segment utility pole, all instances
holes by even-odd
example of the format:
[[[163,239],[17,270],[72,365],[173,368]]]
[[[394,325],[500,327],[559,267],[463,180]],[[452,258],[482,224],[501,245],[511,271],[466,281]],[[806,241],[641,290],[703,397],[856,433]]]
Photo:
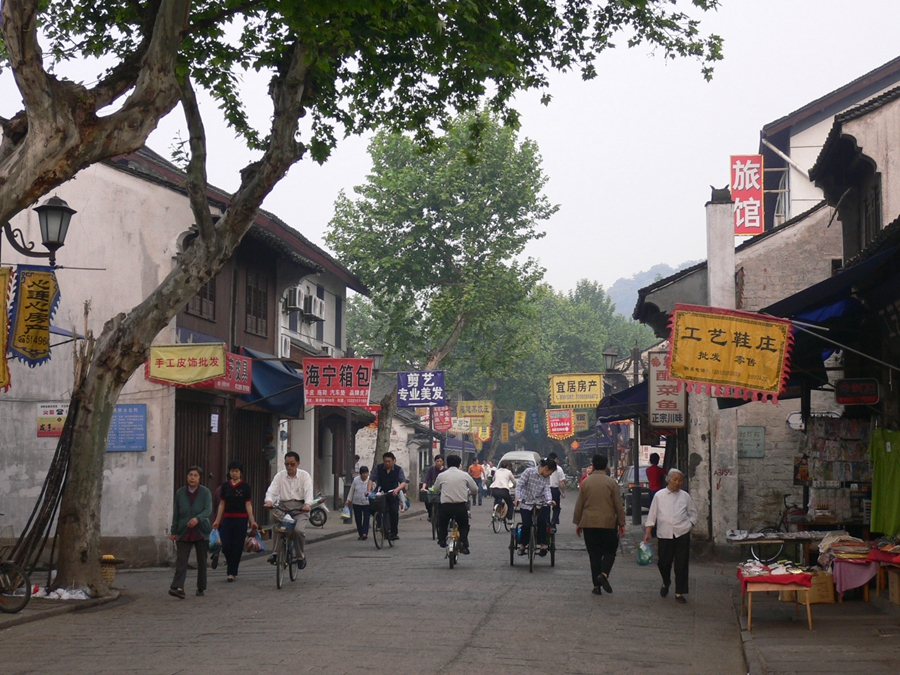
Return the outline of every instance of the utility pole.
[[[640,525],[642,521],[640,474],[639,454],[640,442],[640,417],[635,415],[634,422],[634,429],[632,451],[632,460],[633,474],[631,502],[632,504],[632,525]],[[637,345],[632,349],[633,372],[634,379],[632,386],[636,386],[639,382],[640,360],[640,350]]]

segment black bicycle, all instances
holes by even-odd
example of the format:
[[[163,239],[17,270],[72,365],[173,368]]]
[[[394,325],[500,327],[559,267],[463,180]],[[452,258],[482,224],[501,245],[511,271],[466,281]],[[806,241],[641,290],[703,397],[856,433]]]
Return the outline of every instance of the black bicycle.
[[[0,547],[0,613],[16,613],[22,610],[30,600],[32,591],[30,579],[25,571],[10,561],[3,560],[13,546]],[[5,528],[0,528],[0,539],[12,538],[12,525]]]
[[[751,543],[750,548],[751,556],[756,560],[763,563],[773,562],[779,559],[784,549],[784,543],[780,535],[789,531],[790,524],[806,521],[807,513],[803,508],[796,504],[789,504],[788,499],[792,493],[785,493],[783,497],[784,508],[777,524],[762,527],[756,532],[769,536],[768,538],[778,541],[762,541],[758,543]]]
[[[385,493],[382,493],[370,498],[370,509],[372,513],[372,533],[374,543],[377,549],[381,549],[384,544],[385,539],[390,547],[394,545],[389,535],[388,529],[387,506],[387,498]]]
[[[552,527],[548,524],[539,524],[538,517],[543,507],[551,505],[548,503],[537,503],[532,506],[532,521],[527,549],[527,554],[529,566],[529,572],[533,572],[534,559],[539,550],[537,543],[538,528],[542,526],[547,528],[548,542],[548,550],[550,557],[550,563],[551,567],[555,567],[555,534]],[[521,527],[521,523],[510,528],[510,542],[509,547],[510,565],[514,567],[515,561],[516,549],[519,544],[519,539]]]

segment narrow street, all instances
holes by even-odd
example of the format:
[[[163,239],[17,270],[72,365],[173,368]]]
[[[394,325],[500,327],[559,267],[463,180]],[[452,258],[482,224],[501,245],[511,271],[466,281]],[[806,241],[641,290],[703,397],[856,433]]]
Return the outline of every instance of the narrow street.
[[[522,558],[509,567],[506,532],[492,533],[488,500],[474,511],[471,551],[451,572],[423,514],[400,520],[400,539],[393,548],[377,551],[371,539],[359,542],[354,534],[310,545],[309,565],[296,582],[276,590],[273,568],[262,557],[244,562],[237,583],[227,585],[222,567],[212,572],[206,597],[193,596],[194,573],[189,573],[186,601],[167,596],[170,570],[123,571],[115,581],[124,598],[110,604],[0,631],[5,673],[92,673],[288,673],[482,673],[520,675],[535,673],[645,673],[664,668],[667,673],[730,675],[745,672],[738,625],[730,599],[734,584],[731,566],[692,564],[692,592],[686,607],[658,597],[659,579],[655,566],[638,567],[631,542],[637,531],[627,534],[611,578],[614,594],[591,595],[587,556],[570,523],[573,498],[565,500],[555,569],[548,558],[537,558],[533,575]]]

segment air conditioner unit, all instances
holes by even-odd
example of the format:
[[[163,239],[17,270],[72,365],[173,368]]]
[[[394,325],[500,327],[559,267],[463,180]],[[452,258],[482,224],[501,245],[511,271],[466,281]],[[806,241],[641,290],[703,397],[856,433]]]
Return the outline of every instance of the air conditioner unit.
[[[322,356],[334,357],[334,347],[329,345],[321,345],[321,352]]]
[[[281,347],[279,357],[282,358],[290,358],[291,354],[291,339],[287,336],[281,336]]]
[[[286,313],[293,311],[305,311],[305,301],[307,296],[301,287],[293,287],[288,290],[285,300],[284,308]]]
[[[312,321],[325,321],[325,304],[324,300],[317,297],[307,295],[305,301],[304,313],[306,319]]]

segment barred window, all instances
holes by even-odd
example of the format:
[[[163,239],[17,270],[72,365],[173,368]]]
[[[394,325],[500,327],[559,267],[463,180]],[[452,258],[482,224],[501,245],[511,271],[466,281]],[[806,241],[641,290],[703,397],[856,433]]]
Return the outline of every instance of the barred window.
[[[267,336],[267,287],[265,275],[259,272],[247,271],[246,300],[246,331],[263,337]]]
[[[187,313],[206,319],[213,321],[215,320],[216,282],[214,277],[201,287],[195,296],[190,300],[186,309]]]

